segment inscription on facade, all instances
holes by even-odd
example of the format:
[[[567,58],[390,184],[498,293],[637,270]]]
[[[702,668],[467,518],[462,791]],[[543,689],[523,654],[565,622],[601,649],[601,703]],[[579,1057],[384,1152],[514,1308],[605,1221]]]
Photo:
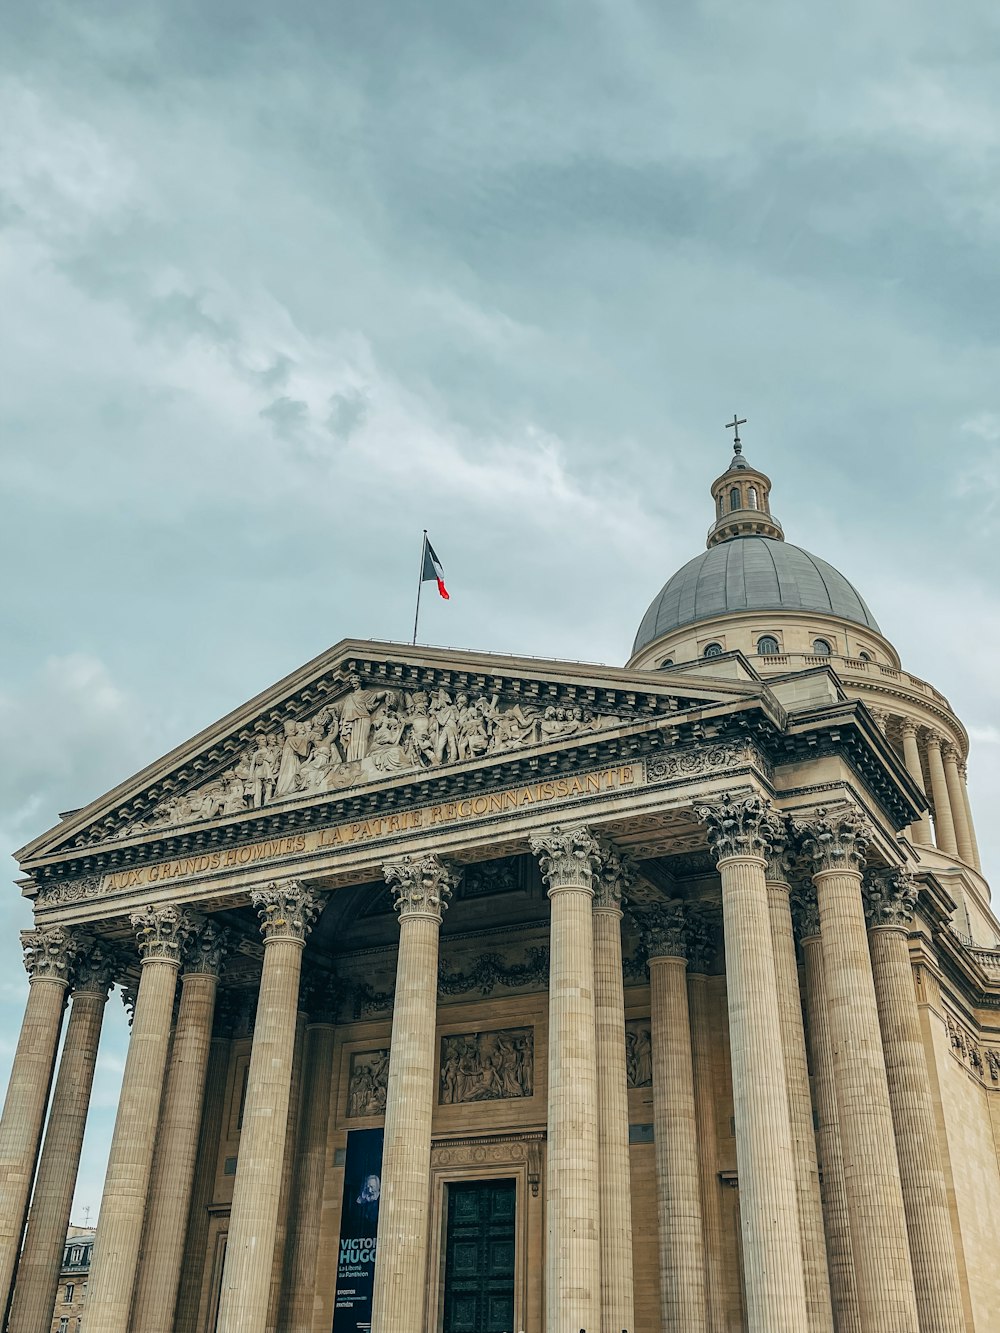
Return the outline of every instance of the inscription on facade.
[[[387,1092],[389,1061],[389,1049],[380,1049],[373,1051],[353,1053],[351,1057],[347,1112],[348,1117],[360,1117],[384,1115]]]
[[[643,781],[642,769],[635,765],[621,765],[576,776],[541,781],[498,792],[473,796],[390,815],[373,817],[319,830],[313,830],[217,851],[212,851],[137,868],[117,871],[103,878],[102,892],[113,893],[183,878],[247,868],[263,862],[347,846],[452,823],[512,813],[525,808],[637,786]]]
[[[440,1103],[446,1105],[533,1096],[533,1028],[520,1028],[450,1036],[441,1040]]]

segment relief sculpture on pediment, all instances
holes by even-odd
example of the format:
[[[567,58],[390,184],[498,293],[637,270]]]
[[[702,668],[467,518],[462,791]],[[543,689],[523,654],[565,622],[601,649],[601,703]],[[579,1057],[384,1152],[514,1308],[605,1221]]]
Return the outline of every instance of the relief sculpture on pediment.
[[[625,719],[580,705],[535,704],[522,700],[511,705],[501,703],[500,694],[443,688],[411,691],[369,687],[355,674],[348,679],[349,692],[306,720],[285,720],[280,734],[261,734],[228,769],[195,790],[168,795],[141,820],[119,830],[118,837],[132,836],[143,831],[235,815],[313,793],[334,792],[398,773],[432,769],[530,745],[547,744],[621,724]]]

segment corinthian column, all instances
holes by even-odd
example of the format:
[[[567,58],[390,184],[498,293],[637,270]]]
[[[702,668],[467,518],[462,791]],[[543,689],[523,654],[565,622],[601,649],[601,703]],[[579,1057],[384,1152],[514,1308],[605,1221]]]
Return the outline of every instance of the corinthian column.
[[[967,769],[964,764],[960,766],[961,794],[972,851],[972,863],[975,869],[981,871],[982,867],[968,787]]]
[[[604,846],[593,907],[595,1004],[599,1129],[601,1267],[601,1333],[618,1333],[634,1326],[634,1309],[628,1096],[625,1039],[624,988],[621,939],[622,897],[631,881],[631,870],[617,850]]]
[[[405,857],[382,867],[394,895],[400,930],[386,1100],[381,1196],[379,1210],[371,1333],[419,1333],[423,1329],[428,1238],[432,1115],[438,1081],[439,1062],[435,1039],[440,926],[455,883],[455,873],[435,856]]]
[[[87,940],[74,960],[71,1008],[20,1261],[9,1323],[9,1333],[47,1333],[51,1326],[89,1104],[99,1043],[108,993],[115,977],[115,959],[102,943]]]
[[[796,893],[796,910],[804,964],[806,1017],[813,1077],[818,1164],[822,1177],[822,1201],[834,1322],[837,1333],[863,1333],[859,1308],[850,1232],[839,1118],[837,1107],[833,1049],[830,1035],[818,907],[814,887]]]
[[[11,1071],[0,1127],[0,1298],[5,1313],[10,1299],[43,1126],[59,1038],[66,991],[77,945],[69,932],[58,926],[21,932],[25,966],[29,974],[29,995]]]
[[[924,792],[924,780],[920,758],[916,724],[908,718],[902,718],[900,726],[904,756],[904,764],[908,773],[920,790]],[[921,817],[910,825],[910,836],[914,843],[929,846],[933,844],[929,814],[925,811]]]
[[[651,991],[651,1030],[662,1325],[664,1333],[706,1333],[705,1262],[691,1036],[686,979],[689,927],[686,905],[677,902],[646,909],[637,917],[648,957]]]
[[[914,881],[901,870],[889,870],[869,879],[866,896],[873,975],[881,1029],[921,1333],[965,1333],[965,1322],[952,1227],[906,937],[918,894]]]
[[[934,823],[937,845],[939,849],[953,856],[959,855],[942,753],[942,740],[936,733],[928,733],[927,742],[928,763],[934,808]]]
[[[600,1326],[601,1296],[598,1112],[592,899],[594,895],[594,873],[599,861],[599,845],[584,826],[554,827],[531,840],[531,850],[538,856],[551,904],[548,1054],[548,1121],[547,1125],[545,1323],[546,1333],[571,1333]]]
[[[322,899],[302,883],[289,879],[252,892],[251,901],[260,918],[265,947],[258,999],[216,1333],[263,1333],[267,1321],[291,1083],[302,956],[305,941],[322,906]]]
[[[781,1050],[781,1030],[765,871],[776,819],[765,803],[755,796],[734,798],[727,793],[719,803],[697,809],[698,817],[708,825],[709,838],[721,875],[741,1222],[749,1333],[806,1333],[809,1327],[803,1272],[801,1241],[784,1063],[775,1057]]]
[[[766,878],[782,1042],[801,1234],[810,1333],[833,1333],[833,1317],[811,1097],[799,981],[790,904],[789,887],[783,828],[779,837],[772,839],[772,852],[768,859]]]
[[[218,981],[228,944],[227,933],[210,919],[201,924],[187,944],[179,1005],[156,1146],[143,1243],[143,1255],[136,1284],[131,1325],[135,1333],[172,1333],[197,1151]]]
[[[884,1333],[918,1333],[917,1313],[886,1074],[861,893],[862,867],[871,831],[855,807],[846,804],[831,810],[818,810],[808,825],[801,826],[803,849],[812,862],[819,909],[830,1035],[834,1052],[836,1089],[852,1246],[862,1327]]]
[[[975,866],[975,850],[964,797],[964,787],[959,768],[959,753],[955,746],[946,742],[942,751],[948,797],[954,825],[958,855],[967,865]]]
[[[187,912],[173,905],[133,913],[130,919],[136,934],[142,965],[127,1058],[107,1170],[87,1294],[87,1333],[127,1333],[160,1109],[177,978],[183,945],[195,923]]]

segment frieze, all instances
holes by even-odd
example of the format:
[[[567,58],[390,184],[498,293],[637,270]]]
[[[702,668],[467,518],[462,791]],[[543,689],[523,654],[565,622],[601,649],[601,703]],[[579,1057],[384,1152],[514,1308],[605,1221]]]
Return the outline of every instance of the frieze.
[[[964,1064],[985,1084],[988,1078],[994,1085],[1000,1085],[1000,1052],[991,1048],[983,1048],[965,1027],[959,1024],[950,1013],[945,1013],[946,1027],[952,1054],[960,1062]]]
[[[440,1105],[450,1105],[515,1098],[532,1097],[534,1089],[534,1028],[526,1027],[448,1036],[442,1038],[439,1101]]]
[[[260,733],[223,772],[189,791],[169,794],[139,820],[116,831],[115,838],[133,837],[138,833],[236,815],[307,795],[344,791],[354,786],[403,773],[435,769],[518,749],[588,736],[636,720],[619,712],[599,712],[587,705],[543,704],[522,699],[512,704],[502,702],[499,693],[480,690],[405,690],[368,685],[357,674],[348,678],[350,689],[340,700],[326,704],[310,718],[284,720],[281,731]]]
[[[439,970],[438,990],[441,995],[460,995],[476,990],[484,997],[489,996],[499,986],[514,989],[530,987],[545,987],[549,973],[549,951],[547,947],[535,947],[526,951],[524,962],[509,964],[497,953],[481,954],[467,971],[448,972],[442,966]]]
[[[383,1048],[377,1050],[353,1053],[351,1059],[347,1106],[347,1117],[352,1118],[383,1115],[385,1111],[387,1092],[389,1064],[389,1049]]]
[[[770,777],[773,772],[773,766],[757,747],[746,739],[714,744],[704,744],[660,753],[646,758],[646,778],[651,782],[689,779],[722,774],[730,770],[752,765],[759,771]]]

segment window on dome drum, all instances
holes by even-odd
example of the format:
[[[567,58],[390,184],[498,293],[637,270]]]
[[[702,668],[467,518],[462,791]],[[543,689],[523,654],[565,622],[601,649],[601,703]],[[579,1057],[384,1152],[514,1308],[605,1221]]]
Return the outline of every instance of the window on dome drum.
[[[780,653],[780,646],[778,641],[774,636],[766,635],[760,638],[757,642],[757,652],[761,655],[776,655]]]
[[[752,485],[749,489],[749,507],[754,510],[758,509],[758,495],[757,488]]]
[[[730,490],[730,508],[733,512],[741,508],[740,490],[735,487]]]
[[[702,655],[706,658],[714,657],[722,655],[724,650],[719,643],[710,643],[705,648]]]
[[[662,661],[659,665],[659,669],[664,669],[672,666],[674,663],[673,659],[667,658]]]
[[[829,642],[822,638],[818,638],[813,641],[812,650],[814,655],[832,655],[832,649]]]
[[[867,651],[861,650],[858,655],[859,659],[860,660],[868,662],[872,660],[871,656]]]

